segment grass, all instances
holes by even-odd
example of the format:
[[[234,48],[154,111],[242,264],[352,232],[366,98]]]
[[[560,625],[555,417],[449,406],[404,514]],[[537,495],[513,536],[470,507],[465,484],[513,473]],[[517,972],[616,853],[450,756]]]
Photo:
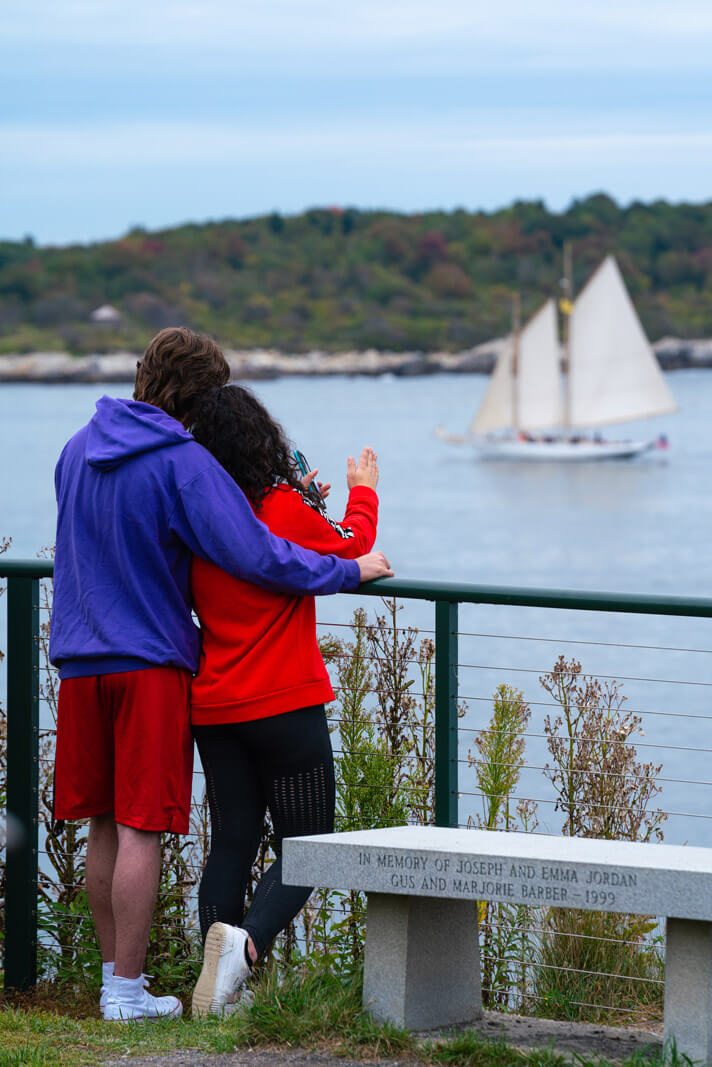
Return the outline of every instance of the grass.
[[[112,1058],[168,1053],[181,1049],[195,1049],[210,1053],[230,1053],[247,1047],[298,1047],[327,1049],[335,1054],[370,1059],[379,1059],[413,1053],[415,1042],[410,1034],[390,1025],[380,1026],[360,1010],[361,987],[358,981],[344,982],[327,972],[307,969],[278,980],[276,970],[267,971],[259,983],[254,983],[255,1002],[227,1020],[216,1019],[110,1026],[97,1017],[96,998],[90,1000],[82,993],[74,1004],[67,992],[54,995],[47,988],[0,1009],[0,1067],[41,1064],[74,1067],[99,1063]]]
[[[529,1056],[507,1045],[501,1040],[489,1041],[470,1031],[465,1031],[441,1042],[436,1043],[430,1042],[423,1046],[422,1052],[430,1063],[447,1065],[447,1067],[496,1067],[523,1067],[531,1062]],[[563,1059],[557,1058],[556,1062],[563,1064]]]
[[[549,926],[540,943],[535,981],[535,1011],[545,1017],[580,1021],[621,1023],[638,1021],[642,1019],[661,1020],[663,1015],[663,962],[655,946],[644,940],[655,925],[654,920],[621,914],[552,908],[546,917]]]
[[[294,1047],[310,1047],[326,1042],[339,1054],[358,1056],[362,1052],[382,1058],[410,1052],[415,1048],[414,1039],[409,1033],[390,1024],[380,1025],[361,1011],[361,980],[343,981],[329,972],[321,970],[308,970],[279,982],[275,969],[267,973],[255,990],[255,1003],[236,1020],[243,1043],[254,1047],[259,1044],[288,1045]]]
[[[97,1064],[113,1058],[169,1053],[181,1049],[198,1049],[203,1052],[224,1053],[232,1052],[246,1045],[234,1020],[215,1020],[155,1023],[150,1025],[129,1023],[114,1027],[99,1020],[77,1019],[42,1010],[20,1009],[5,1009],[0,1012],[0,1067],[14,1067],[21,1064],[72,1067]]]
[[[569,1061],[552,1049],[523,1053],[499,1041],[488,1040],[466,1030],[440,1041],[421,1041],[406,1031],[390,1025],[379,1025],[361,1011],[361,983],[357,979],[345,981],[326,971],[308,969],[292,972],[279,981],[275,971],[267,972],[255,986],[255,1002],[224,1021],[220,1019],[111,1026],[96,1018],[79,1017],[66,1013],[73,1008],[63,993],[61,1005],[52,1005],[48,994],[0,1009],[0,1067],[82,1067],[107,1061],[192,1049],[207,1053],[229,1053],[245,1048],[308,1048],[356,1059],[381,1061],[397,1057],[399,1061],[448,1067],[561,1067]],[[673,1052],[657,1059],[636,1054],[627,1067],[690,1067],[689,1061]],[[576,1058],[581,1067],[605,1067],[605,1060]],[[74,1009],[86,1017],[87,1002],[81,999]]]

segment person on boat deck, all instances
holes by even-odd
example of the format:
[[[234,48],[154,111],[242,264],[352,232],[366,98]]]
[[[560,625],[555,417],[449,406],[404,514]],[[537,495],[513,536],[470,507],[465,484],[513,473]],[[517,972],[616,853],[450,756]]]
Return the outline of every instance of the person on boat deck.
[[[190,585],[203,636],[199,671],[192,684],[191,719],[205,775],[211,816],[211,849],[199,888],[199,915],[204,944],[204,963],[193,997],[193,1015],[221,1014],[250,973],[253,964],[302,908],[312,889],[282,884],[281,844],[284,837],[333,831],[335,795],[333,758],[324,705],[335,698],[317,643],[314,597],[274,593],[227,574],[213,563],[195,556]],[[305,492],[285,433],[250,391],[231,385],[202,396],[193,415],[192,433],[226,469],[272,532],[311,549],[349,559],[370,551],[377,534],[377,455],[369,448],[347,463],[348,502],[344,518],[337,523],[326,516]],[[246,918],[245,896],[268,808],[274,829],[276,859],[257,886]]]
[[[55,774],[55,819],[90,819],[86,867],[87,891],[103,959],[100,1007],[107,1021],[179,1016],[183,1008],[177,997],[149,995],[142,973],[160,873],[160,832],[188,832],[193,752],[189,705],[191,676],[199,665],[199,633],[192,620],[189,578],[193,554],[220,566],[231,578],[252,581],[276,593],[321,594],[357,588],[359,581],[391,573],[382,554],[365,555],[355,561],[314,553],[275,536],[258,520],[239,486],[187,430],[198,395],[229,380],[229,365],[213,340],[183,328],[163,329],[149,345],[137,369],[134,400],[102,398],[92,419],[65,445],[55,472],[58,513],[50,658],[60,671]]]

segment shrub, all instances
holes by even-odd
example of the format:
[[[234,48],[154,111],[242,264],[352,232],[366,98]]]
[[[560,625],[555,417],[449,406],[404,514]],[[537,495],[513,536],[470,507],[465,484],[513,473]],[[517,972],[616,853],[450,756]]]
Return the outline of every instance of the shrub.
[[[664,813],[649,806],[660,791],[657,781],[662,766],[639,762],[632,738],[640,731],[641,718],[623,709],[625,700],[616,681],[601,681],[583,674],[580,662],[559,657],[551,672],[541,677],[540,683],[561,710],[544,721],[551,760],[544,772],[555,788],[558,809],[565,815],[563,831],[570,836],[636,841],[661,840]],[[662,1006],[662,963],[649,937],[658,924],[654,918],[553,908],[547,912],[536,972],[536,992],[542,1013],[566,1017],[596,1019],[642,1011],[660,1013]]]

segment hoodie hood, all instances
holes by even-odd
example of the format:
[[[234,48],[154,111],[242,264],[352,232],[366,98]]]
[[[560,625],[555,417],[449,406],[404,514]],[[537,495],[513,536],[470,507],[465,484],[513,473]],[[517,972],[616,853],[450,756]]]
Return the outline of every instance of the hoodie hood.
[[[112,398],[104,395],[96,404],[96,412],[89,423],[86,442],[86,460],[91,466],[101,470],[111,470],[134,456],[184,442],[193,441],[192,437],[180,422],[155,406],[137,401]]]

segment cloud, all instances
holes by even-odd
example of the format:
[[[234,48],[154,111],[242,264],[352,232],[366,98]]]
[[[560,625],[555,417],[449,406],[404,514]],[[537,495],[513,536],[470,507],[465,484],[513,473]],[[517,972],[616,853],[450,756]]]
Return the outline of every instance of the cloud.
[[[602,188],[623,201],[639,198],[705,199],[709,194],[706,176],[712,169],[712,132],[619,128],[614,132],[594,128],[557,130],[545,121],[527,130],[497,132],[492,126],[435,122],[385,123],[326,123],[298,128],[288,125],[257,129],[227,124],[144,122],[95,126],[0,126],[0,137],[9,150],[5,171],[4,219],[0,221],[0,234],[15,238],[31,231],[42,241],[88,240],[118,234],[138,222],[156,228],[187,220],[263,214],[275,209],[290,213],[315,204],[337,203],[411,211],[432,208],[493,208],[517,198],[541,198],[561,209],[573,198]]]
[[[595,4],[573,4],[568,0],[502,0],[494,6],[489,0],[388,0],[351,0],[347,3],[319,0],[241,0],[203,0],[202,4],[179,0],[104,0],[100,3],[77,0],[40,0],[32,5],[18,5],[4,20],[4,38],[30,63],[47,61],[54,66],[81,52],[86,66],[103,63],[113,54],[117,62],[126,61],[129,52],[162,65],[185,62],[185,74],[232,62],[254,71],[276,63],[282,71],[306,69],[316,60],[330,70],[360,67],[364,70],[387,63],[395,72],[417,62],[424,71],[522,66],[568,69],[665,69],[707,63],[712,39],[712,6],[701,0],[600,0]]]
[[[624,199],[639,196],[708,197],[706,176],[712,168],[709,57],[712,51],[712,4],[696,0],[605,0],[583,5],[564,0],[387,0],[200,0],[32,0],[12,0],[3,13],[5,91],[0,100],[4,185],[0,232],[66,239],[118,232],[134,221],[165,225],[182,218],[298,209],[315,202],[383,203],[409,210],[430,205],[494,206],[514,197],[545,197],[558,206],[595,188],[605,188]]]
[[[0,140],[9,150],[9,166],[40,165],[49,174],[53,167],[139,165],[170,161],[174,167],[187,158],[206,164],[228,164],[245,160],[286,161],[331,153],[363,155],[382,168],[391,164],[397,154],[461,157],[479,153],[493,153],[525,162],[543,154],[556,156],[564,167],[568,153],[631,155],[641,152],[677,152],[712,148],[712,131],[636,128],[634,116],[621,115],[615,131],[601,128],[600,122],[574,123],[557,131],[544,115],[521,122],[519,126],[498,133],[493,123],[479,115],[444,121],[432,115],[428,120],[351,122],[347,127],[338,122],[264,127],[232,123],[124,121],[108,125],[90,124],[0,124]]]

